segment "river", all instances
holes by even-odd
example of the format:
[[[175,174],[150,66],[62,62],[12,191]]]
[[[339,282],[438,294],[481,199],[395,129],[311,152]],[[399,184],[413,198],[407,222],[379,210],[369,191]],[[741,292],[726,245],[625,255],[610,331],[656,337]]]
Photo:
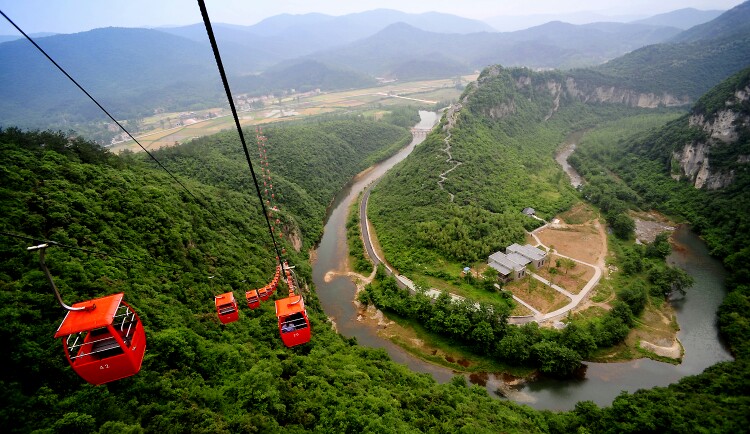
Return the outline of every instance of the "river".
[[[508,393],[505,386],[507,398],[538,409],[571,410],[578,401],[590,400],[601,406],[609,405],[620,392],[670,385],[685,376],[699,373],[707,367],[721,361],[731,360],[731,356],[719,339],[715,313],[725,294],[723,268],[719,262],[710,257],[704,243],[686,227],[680,227],[672,236],[677,246],[668,258],[669,263],[684,269],[695,278],[695,284],[682,299],[672,301],[681,330],[677,333],[685,351],[682,363],[677,365],[642,359],[621,363],[588,363],[585,378],[578,380],[561,380],[543,379],[527,383]],[[407,156],[425,138],[418,138],[397,154],[360,175],[347,185],[337,196],[331,206],[313,266],[313,278],[319,298],[327,315],[333,319],[339,332],[346,337],[356,337],[360,345],[385,349],[394,361],[404,364],[414,371],[431,374],[438,382],[446,382],[457,374],[449,369],[428,363],[411,355],[390,341],[377,335],[377,329],[357,321],[357,310],[352,301],[357,288],[348,276],[336,276],[327,283],[324,278],[328,271],[345,272],[348,253],[345,226],[350,206],[362,190]],[[504,380],[501,374],[487,374],[482,382],[490,394],[494,394]],[[436,113],[420,111],[421,120],[416,128],[431,128],[438,119]]]

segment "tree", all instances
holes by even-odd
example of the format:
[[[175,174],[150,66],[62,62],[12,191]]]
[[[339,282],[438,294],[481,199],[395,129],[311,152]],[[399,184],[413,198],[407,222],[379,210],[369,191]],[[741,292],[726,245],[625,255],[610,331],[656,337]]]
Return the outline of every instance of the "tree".
[[[532,357],[542,373],[562,377],[570,375],[581,366],[581,356],[575,351],[551,341],[543,341],[532,346],[531,351]]]
[[[487,267],[482,273],[483,281],[483,285],[486,290],[491,291],[495,291],[495,285],[498,281],[498,271],[491,267]]]
[[[565,270],[565,274],[567,275],[569,271],[575,268],[577,264],[575,261],[569,258],[560,258],[559,260],[558,258],[558,262]]]
[[[641,281],[634,281],[617,293],[618,298],[628,305],[635,316],[639,316],[645,307],[647,300],[647,289],[645,284]]]
[[[662,232],[656,236],[653,242],[647,245],[645,253],[647,257],[664,259],[671,252],[671,247],[669,241],[670,234],[667,232]]]
[[[613,217],[610,221],[610,225],[614,233],[618,238],[626,240],[630,238],[633,233],[635,229],[635,223],[633,219],[624,213],[620,213]]]
[[[668,265],[663,268],[656,266],[652,267],[648,274],[649,281],[654,285],[652,289],[652,294],[667,297],[678,291],[681,295],[685,295],[687,289],[691,287],[694,283],[694,278],[678,267],[673,267]]]
[[[574,323],[569,323],[562,332],[560,338],[560,343],[564,346],[574,350],[584,359],[588,358],[595,349],[596,351],[596,342],[589,332]]]

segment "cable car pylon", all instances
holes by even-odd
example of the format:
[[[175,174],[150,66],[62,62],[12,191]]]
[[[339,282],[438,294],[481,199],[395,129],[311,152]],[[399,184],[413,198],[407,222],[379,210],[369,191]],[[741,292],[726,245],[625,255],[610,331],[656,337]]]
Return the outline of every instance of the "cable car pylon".
[[[250,156],[250,155],[231,92],[216,40],[204,0],[198,0],[199,6],[222,82],[239,136],[260,204],[263,215],[266,221],[281,272],[286,276],[289,287],[289,297],[276,301],[276,313],[279,323],[279,329],[283,343],[289,347],[309,342],[311,335],[310,324],[304,306],[304,302],[300,294],[295,294],[296,287],[291,270],[283,257],[275,236],[271,221]],[[290,326],[293,321],[297,324],[301,316],[304,327],[297,331],[285,331],[281,329],[285,325]]]

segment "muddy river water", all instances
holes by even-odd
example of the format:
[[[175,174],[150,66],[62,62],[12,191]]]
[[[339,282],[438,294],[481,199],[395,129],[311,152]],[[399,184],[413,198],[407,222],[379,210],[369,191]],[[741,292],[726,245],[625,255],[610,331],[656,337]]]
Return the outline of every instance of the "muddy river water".
[[[676,365],[644,359],[621,363],[587,363],[585,378],[575,380],[562,380],[540,379],[509,389],[504,383],[506,378],[501,374],[488,373],[470,376],[470,380],[483,384],[492,395],[502,388],[509,399],[540,409],[571,410],[577,401],[590,400],[601,406],[609,405],[620,392],[668,385],[685,376],[699,373],[707,367],[721,361],[731,360],[731,356],[719,339],[715,318],[716,310],[725,294],[723,284],[724,272],[720,263],[709,256],[706,247],[700,239],[686,227],[679,227],[673,236],[676,246],[667,261],[684,269],[695,278],[695,283],[684,298],[672,301],[680,328],[678,336],[685,350],[682,364]],[[316,251],[316,259],[313,265],[313,278],[319,298],[327,315],[333,319],[339,332],[346,337],[356,337],[359,345],[385,349],[394,361],[404,364],[414,371],[432,375],[439,382],[446,382],[458,374],[449,369],[431,364],[411,355],[387,339],[378,336],[376,327],[357,321],[358,311],[353,303],[356,287],[349,277],[336,275],[326,283],[325,275],[330,271],[344,272],[348,254],[345,225],[349,208],[360,192],[405,158],[424,138],[417,139],[397,154],[360,175],[339,192],[329,210],[323,236]],[[420,111],[421,120],[416,128],[430,128],[439,120],[436,113]]]

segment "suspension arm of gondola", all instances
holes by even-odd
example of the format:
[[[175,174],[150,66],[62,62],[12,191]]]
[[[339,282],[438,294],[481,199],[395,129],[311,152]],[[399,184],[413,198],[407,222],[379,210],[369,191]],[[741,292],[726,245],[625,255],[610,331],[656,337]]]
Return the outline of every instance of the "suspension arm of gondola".
[[[41,267],[44,272],[53,291],[60,305],[65,309],[69,311],[79,311],[88,309],[83,307],[73,307],[68,305],[63,301],[61,296],[46,265],[45,260],[45,254],[46,248],[50,246],[46,243],[40,245],[28,247],[27,250],[32,251],[39,250],[40,254],[39,262]],[[95,308],[94,304],[91,309]]]
[[[209,39],[230,107],[245,155],[252,177],[263,214],[265,218],[267,225],[279,263],[282,264],[282,270],[283,272],[284,262],[274,234],[267,210],[265,206],[261,192],[248,149],[231,92],[212,27],[208,13],[205,5],[204,0],[198,0],[198,2]]]

